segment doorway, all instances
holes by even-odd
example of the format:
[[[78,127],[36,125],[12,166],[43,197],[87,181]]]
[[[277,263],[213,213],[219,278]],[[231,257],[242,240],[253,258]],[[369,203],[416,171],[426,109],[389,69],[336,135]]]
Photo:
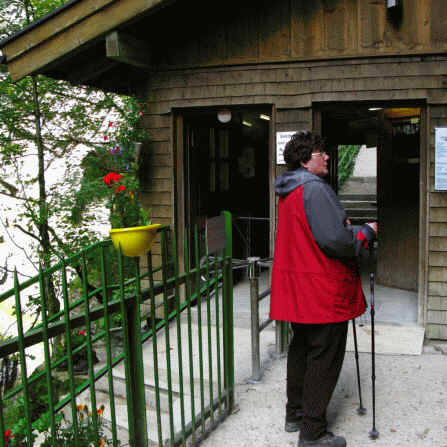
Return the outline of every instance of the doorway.
[[[338,194],[352,223],[360,225],[369,221],[378,220],[379,232],[375,251],[362,252],[361,263],[365,294],[369,293],[369,272],[374,271],[376,280],[376,313],[378,321],[405,324],[417,324],[418,318],[419,262],[420,166],[420,133],[422,108],[417,106],[382,104],[332,104],[321,109],[321,131],[327,142],[332,158],[329,181]]]
[[[233,218],[233,258],[245,259],[249,256],[269,257],[269,152],[271,107],[233,107],[222,109],[202,109],[183,112],[183,147],[184,157],[183,166],[184,210],[185,222],[187,226],[201,225],[204,219],[218,215],[223,210],[231,211]]]

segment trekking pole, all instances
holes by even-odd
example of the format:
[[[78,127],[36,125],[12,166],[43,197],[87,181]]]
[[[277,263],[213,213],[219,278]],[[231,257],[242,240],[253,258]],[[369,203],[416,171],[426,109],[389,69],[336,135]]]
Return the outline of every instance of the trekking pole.
[[[366,408],[363,407],[362,401],[361,386],[360,377],[359,358],[358,349],[357,336],[356,332],[355,317],[352,321],[353,335],[354,338],[355,356],[357,375],[358,386],[359,400],[359,407],[357,408],[357,412],[360,416],[366,414]]]
[[[370,305],[371,319],[371,342],[372,364],[372,429],[369,434],[370,439],[376,439],[379,437],[379,433],[376,429],[375,422],[375,338],[374,317],[375,313],[374,302],[374,273],[371,271],[370,278],[371,301]]]

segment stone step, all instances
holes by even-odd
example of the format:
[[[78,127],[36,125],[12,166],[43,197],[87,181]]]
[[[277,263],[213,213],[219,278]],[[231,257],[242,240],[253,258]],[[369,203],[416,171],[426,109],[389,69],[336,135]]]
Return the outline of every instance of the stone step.
[[[171,321],[169,327],[169,345],[166,344],[166,332],[162,328],[157,334],[158,384],[161,412],[159,416],[162,428],[162,442],[159,443],[157,425],[155,374],[152,339],[147,340],[143,346],[144,377],[150,445],[167,445],[170,434],[168,383],[172,391],[173,430],[177,436],[181,431],[181,407],[180,392],[183,397],[185,421],[187,427],[192,421],[192,402],[194,402],[194,412],[198,418],[203,408],[208,407],[211,400],[215,400],[223,386],[223,352],[222,307],[219,308],[219,325],[216,324],[216,310],[214,296],[210,301],[211,324],[208,328],[208,309],[205,301],[202,306],[202,358],[200,362],[199,349],[198,306],[193,306],[191,310],[191,328],[187,323],[187,312],[182,313],[178,330],[176,320]],[[235,382],[239,383],[251,377],[251,336],[248,322],[245,327],[234,327],[235,371]],[[124,446],[128,441],[126,391],[125,386],[124,361],[113,369],[113,382],[118,436]],[[248,286],[243,289],[236,285],[234,308],[235,320],[242,319],[249,321],[250,300]],[[110,407],[110,399],[107,375],[95,384],[97,408],[104,404],[104,419],[107,426],[111,426]],[[261,334],[260,339],[262,364],[274,355],[275,343],[275,331],[272,323]],[[90,392],[87,388],[77,399],[78,404],[90,402]],[[262,272],[260,291],[269,285],[269,272]],[[268,298],[262,302],[261,323],[268,314]],[[218,377],[216,356],[219,350],[220,356],[220,378]],[[179,362],[178,337],[181,338],[181,351],[182,362]],[[212,356],[212,367],[210,372],[209,351],[210,347]],[[190,366],[192,365],[194,379],[190,381]],[[95,364],[95,369],[101,368],[105,363]],[[208,330],[212,331],[210,342],[208,344]],[[104,359],[104,353],[98,353],[99,359]],[[202,377],[200,377],[200,363],[202,364]],[[190,348],[192,352],[192,362],[190,363]],[[217,341],[217,331],[219,335],[219,349]],[[168,368],[171,372],[169,381],[168,377]],[[169,359],[165,353],[169,352]]]
[[[341,202],[344,208],[347,209],[355,209],[360,208],[373,209],[377,209],[377,204],[376,202],[368,201],[360,201],[342,200]]]
[[[114,371],[113,376],[113,392],[116,397],[124,399],[126,398],[126,388],[125,377],[119,371]],[[154,383],[145,383],[145,392],[146,406],[152,409],[156,409],[156,391]],[[161,386],[159,386],[159,398],[161,411],[168,412],[169,408],[168,389]],[[106,374],[95,383],[95,389],[100,392],[107,393],[109,392],[109,382],[108,377]],[[173,392],[173,398],[177,399],[179,395],[175,392]],[[100,369],[105,364],[98,364],[96,367]]]
[[[372,222],[377,220],[377,216],[360,216],[358,217],[351,217],[349,218],[352,225],[362,225],[368,222]]]
[[[349,218],[354,217],[359,217],[368,216],[372,217],[377,216],[377,210],[373,208],[357,208],[347,209],[345,208],[346,213]]]
[[[376,202],[377,198],[376,194],[338,194],[338,197],[340,201],[359,201]]]

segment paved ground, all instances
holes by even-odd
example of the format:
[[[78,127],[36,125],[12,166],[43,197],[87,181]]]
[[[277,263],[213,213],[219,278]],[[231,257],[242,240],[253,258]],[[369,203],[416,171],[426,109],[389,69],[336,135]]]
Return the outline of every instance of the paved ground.
[[[347,353],[341,376],[328,411],[329,428],[336,433],[345,435],[349,447],[386,446],[447,447],[447,354],[446,345],[433,345],[424,347],[424,353],[419,356],[389,355],[376,355],[376,428],[381,434],[377,440],[370,440],[368,434],[372,427],[371,371],[371,354],[360,354],[361,376],[363,404],[367,409],[366,416],[358,416],[356,412],[359,403],[354,358],[353,353]],[[201,445],[205,447],[248,447],[295,446],[298,434],[287,433],[283,430],[284,420],[286,358],[277,359],[271,358],[264,362],[264,376],[262,382],[253,385],[240,381],[237,386],[237,394],[238,410],[224,421]]]
[[[359,416],[356,411],[359,404],[354,352],[347,352],[341,375],[328,411],[329,429],[345,436],[349,447],[387,446],[438,447],[447,447],[447,342],[432,342],[424,345],[422,355],[394,355],[384,354],[376,355],[376,427],[381,435],[376,441],[369,439],[372,420],[371,353],[360,353],[360,360],[363,406],[367,408],[366,416]],[[262,362],[264,374],[261,382],[253,385],[246,382],[250,374],[250,351],[247,345],[248,332],[236,328],[248,323],[248,294],[247,285],[242,283],[235,288],[235,313],[240,318],[236,318],[235,345],[237,396],[238,409],[201,443],[202,447],[271,447],[275,446],[291,447],[296,445],[297,434],[284,432],[286,358],[275,358],[274,353],[274,331],[271,327],[261,334]],[[261,277],[260,291],[268,285],[268,276],[264,273]],[[268,300],[260,308],[265,316],[268,311]]]

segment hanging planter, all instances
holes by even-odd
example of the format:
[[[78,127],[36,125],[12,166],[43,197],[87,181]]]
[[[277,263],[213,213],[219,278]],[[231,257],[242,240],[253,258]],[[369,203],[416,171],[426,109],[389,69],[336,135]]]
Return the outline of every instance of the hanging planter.
[[[120,247],[123,254],[129,257],[138,257],[143,255],[150,251],[157,235],[157,230],[160,224],[152,224],[143,226],[124,228],[116,228],[110,230],[110,235],[116,250]]]

